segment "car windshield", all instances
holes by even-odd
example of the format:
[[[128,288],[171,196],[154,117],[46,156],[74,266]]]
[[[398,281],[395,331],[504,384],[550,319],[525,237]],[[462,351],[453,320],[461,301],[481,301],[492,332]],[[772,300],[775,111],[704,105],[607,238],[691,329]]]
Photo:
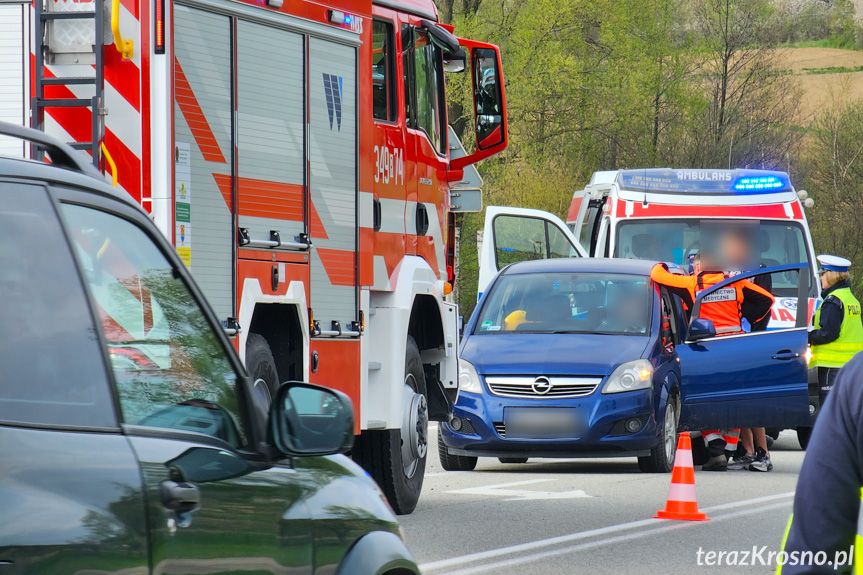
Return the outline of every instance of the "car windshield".
[[[582,333],[647,335],[649,326],[651,295],[647,276],[588,272],[546,272],[526,274],[507,274],[497,279],[482,309],[474,330],[474,334],[549,333]]]
[[[621,222],[618,228],[614,257],[671,262],[687,267],[689,256],[700,252],[701,220],[644,220]],[[757,231],[761,264],[766,267],[805,262],[810,264],[803,228],[797,223],[761,221]],[[773,291],[775,295],[794,296],[797,292],[797,274],[792,272],[773,275]]]

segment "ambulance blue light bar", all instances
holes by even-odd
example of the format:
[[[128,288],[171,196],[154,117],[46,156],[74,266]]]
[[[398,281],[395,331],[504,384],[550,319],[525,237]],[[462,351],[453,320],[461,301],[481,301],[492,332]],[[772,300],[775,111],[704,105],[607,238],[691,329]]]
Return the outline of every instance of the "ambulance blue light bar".
[[[753,177],[739,178],[735,184],[734,189],[739,191],[746,190],[768,190],[785,187],[781,179],[775,176],[763,176],[761,177]]]
[[[621,170],[617,178],[617,184],[624,190],[664,194],[709,195],[750,195],[784,193],[792,191],[789,176],[783,172],[756,170],[667,169],[662,168]]]

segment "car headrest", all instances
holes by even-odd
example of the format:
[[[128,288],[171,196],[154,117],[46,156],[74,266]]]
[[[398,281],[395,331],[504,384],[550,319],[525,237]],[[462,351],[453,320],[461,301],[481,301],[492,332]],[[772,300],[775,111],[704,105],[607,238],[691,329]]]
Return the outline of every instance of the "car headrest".
[[[638,259],[658,259],[660,250],[659,240],[655,235],[644,233],[646,234],[638,234],[632,237],[632,252]]]
[[[550,294],[531,298],[527,307],[525,319],[529,321],[540,322],[557,322],[571,318],[572,310],[569,298],[561,294]]]
[[[760,251],[763,253],[769,251],[771,243],[769,233],[765,230],[761,229],[763,230],[759,230],[759,237]]]

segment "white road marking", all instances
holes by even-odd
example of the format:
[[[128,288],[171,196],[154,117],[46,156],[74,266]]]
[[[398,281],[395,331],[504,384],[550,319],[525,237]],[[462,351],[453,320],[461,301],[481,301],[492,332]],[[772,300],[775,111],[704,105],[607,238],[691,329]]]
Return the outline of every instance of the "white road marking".
[[[613,534],[623,531],[656,525],[669,525],[659,529],[677,528],[689,525],[703,524],[703,522],[690,522],[678,523],[671,525],[665,520],[651,518],[580,532],[510,546],[427,563],[420,566],[422,572],[443,569],[496,558],[516,553],[527,552],[552,546],[573,542],[598,536]],[[767,496],[701,508],[701,511],[710,512],[770,502],[793,497],[794,491]],[[742,512],[737,512],[722,516],[716,520],[723,519],[744,513],[749,514],[749,509]],[[657,529],[642,531],[634,535],[656,533]],[[757,507],[757,511],[774,508],[773,506]],[[783,502],[775,505],[786,505],[790,502]],[[568,546],[567,552],[573,548]],[[610,541],[606,539],[599,541]],[[590,542],[594,544],[599,542]]]
[[[606,545],[621,543],[667,532],[699,525],[708,525],[713,523],[787,507],[793,502],[786,501],[753,508],[745,509],[716,517],[711,522],[693,522],[687,521],[674,523],[655,528],[598,540],[552,550],[545,551],[505,560],[489,563],[455,571],[449,571],[447,575],[472,575],[494,569],[495,570],[526,563],[531,563],[548,558]],[[427,570],[422,565],[420,569]]]
[[[551,479],[535,479],[491,485],[472,487],[448,491],[446,493],[456,494],[479,495],[506,497],[505,501],[524,500],[540,500],[586,498],[591,496],[581,490],[561,491],[544,491],[509,489],[509,487],[528,485],[558,480],[551,477]]]

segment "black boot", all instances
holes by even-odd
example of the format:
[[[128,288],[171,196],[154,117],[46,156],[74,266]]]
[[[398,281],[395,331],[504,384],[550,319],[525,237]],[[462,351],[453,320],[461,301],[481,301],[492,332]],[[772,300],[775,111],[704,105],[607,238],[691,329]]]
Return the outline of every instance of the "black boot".
[[[726,443],[724,439],[718,438],[707,443],[707,446],[710,458],[702,467],[702,471],[727,471],[727,458],[725,452]]]

